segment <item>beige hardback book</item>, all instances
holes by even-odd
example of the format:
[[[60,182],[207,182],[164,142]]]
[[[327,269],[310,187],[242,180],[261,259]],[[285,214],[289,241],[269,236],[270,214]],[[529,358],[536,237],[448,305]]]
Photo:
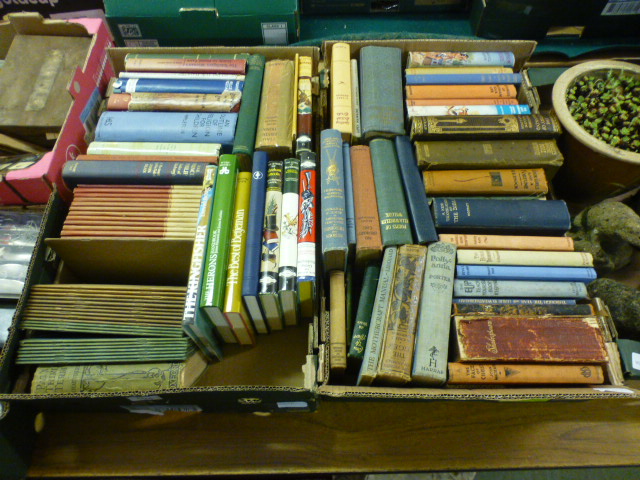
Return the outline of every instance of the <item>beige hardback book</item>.
[[[331,128],[339,130],[341,133],[344,141],[350,141],[353,132],[352,89],[350,48],[348,44],[344,43],[337,43],[332,46],[330,77],[331,101]]]

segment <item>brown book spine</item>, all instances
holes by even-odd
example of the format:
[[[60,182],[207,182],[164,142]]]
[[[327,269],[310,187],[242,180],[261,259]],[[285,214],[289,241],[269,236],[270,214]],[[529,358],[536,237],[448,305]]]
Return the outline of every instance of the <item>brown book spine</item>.
[[[548,194],[548,187],[543,168],[535,169],[504,169],[482,170],[457,170],[423,171],[423,179],[427,195],[435,196],[442,195],[517,195]]]
[[[147,92],[125,93],[115,93],[110,96],[107,102],[107,110],[132,111],[170,111],[221,112],[226,113],[238,110],[242,93],[238,91],[226,91],[220,94],[208,94],[200,93],[196,94],[180,93]]]
[[[408,100],[419,99],[456,99],[479,98],[485,99],[492,98],[516,98],[517,91],[514,85],[408,85],[406,88],[406,97]]]
[[[453,304],[453,315],[471,315],[476,316],[480,315],[501,316],[560,316],[564,317],[571,316],[576,316],[583,317],[596,315],[595,308],[590,304],[560,305],[518,304],[503,304],[481,303],[473,304]]]
[[[384,341],[380,357],[380,361],[375,381],[384,384],[398,385],[405,384],[411,380],[411,371],[420,295],[426,260],[427,247],[420,245],[402,245],[398,250],[398,254],[385,325]]]
[[[572,237],[519,236],[515,235],[488,235],[466,234],[440,234],[439,239],[446,242],[453,243],[460,249],[486,249],[505,250],[560,251],[574,251],[574,242]]]
[[[198,59],[192,58],[134,58],[128,57],[125,61],[125,71],[131,71],[144,72],[209,73],[244,74],[246,70],[246,60],[238,59],[206,59],[202,58]]]
[[[531,364],[484,364],[448,363],[448,384],[494,384],[515,385],[538,384],[590,384],[594,385],[604,383],[604,376],[603,367],[596,365],[553,365]]]
[[[344,271],[334,270],[329,273],[330,299],[330,330],[329,334],[330,344],[330,372],[334,375],[340,375],[345,372],[347,365],[346,310],[345,275]]]
[[[113,155],[91,154],[84,154],[76,156],[75,160],[80,161],[129,161],[152,162],[193,162],[213,164],[218,164],[218,156],[199,156],[161,155]]]
[[[383,250],[375,186],[370,151],[368,146],[352,146],[351,155],[356,231],[356,250],[355,259],[357,265],[364,265],[369,262],[381,259]]]
[[[563,363],[606,363],[608,359],[598,321],[595,317],[517,317],[455,316],[454,320],[459,362],[540,362]]]
[[[456,98],[452,99],[442,98],[436,99],[408,99],[406,102],[408,106],[439,106],[462,105],[517,105],[519,104],[518,100],[511,98]]]

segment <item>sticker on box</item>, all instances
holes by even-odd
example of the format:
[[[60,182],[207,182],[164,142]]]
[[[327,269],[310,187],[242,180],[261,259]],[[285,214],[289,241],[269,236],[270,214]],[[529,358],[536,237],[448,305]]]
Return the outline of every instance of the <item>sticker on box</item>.
[[[632,368],[635,370],[640,370],[640,353],[632,352]]]
[[[196,405],[137,405],[133,406],[121,406],[131,413],[142,414],[157,415],[161,416],[170,411],[177,412],[197,413],[202,412],[202,408]]]
[[[286,410],[295,409],[300,410],[305,409],[305,410],[309,409],[309,406],[307,402],[301,401],[292,401],[290,402],[277,402],[277,404],[278,408],[283,409],[288,409]]]
[[[632,15],[640,14],[640,0],[609,0],[602,11],[601,16],[609,16]]]
[[[138,39],[140,40],[125,39],[124,42],[126,47],[134,48],[143,47],[141,48],[152,47],[159,47],[159,42],[155,39]]]
[[[142,37],[142,33],[138,24],[118,24],[118,28],[122,37],[125,38],[138,38]]]
[[[262,23],[261,26],[262,27],[263,43],[266,45],[288,45],[288,31],[286,22],[273,22],[271,23]]]

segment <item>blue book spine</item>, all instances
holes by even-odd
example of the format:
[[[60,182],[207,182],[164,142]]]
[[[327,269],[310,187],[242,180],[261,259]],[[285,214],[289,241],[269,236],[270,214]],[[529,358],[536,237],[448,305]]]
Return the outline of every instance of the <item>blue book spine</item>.
[[[481,279],[504,280],[552,281],[579,282],[589,283],[597,278],[597,274],[594,268],[588,267],[566,267],[544,266],[514,266],[510,265],[506,266],[482,265],[457,265],[456,270],[457,278],[462,279]]]
[[[456,279],[454,282],[454,297],[501,297],[532,298],[569,298],[584,299],[588,298],[587,288],[585,284],[581,282],[526,281],[514,280],[474,280]]]
[[[549,299],[537,298],[469,298],[462,297],[458,298],[453,298],[452,302],[459,304],[470,304],[481,303],[490,304],[537,305],[576,305],[577,303],[575,299],[570,299],[566,298],[562,299],[558,298]]]
[[[345,184],[344,179],[344,162],[342,152],[342,141],[341,132],[335,129],[326,129],[321,132],[321,170],[320,174],[321,212],[321,243],[324,272],[327,273],[332,270],[346,270],[348,246],[347,238]]]
[[[416,242],[420,244],[424,244],[437,241],[438,237],[422,180],[413,151],[413,146],[408,136],[399,136],[395,138],[395,143],[401,175],[411,220],[411,228]]]
[[[562,235],[568,231],[571,225],[571,219],[566,203],[561,200],[524,200],[514,201],[496,200],[485,198],[478,199],[470,198],[454,198],[438,197],[433,199],[432,207],[436,229],[441,233],[445,232],[488,233],[522,233],[526,232],[541,235]]]
[[[353,185],[353,179],[351,166],[350,145],[345,142],[342,147],[343,151],[344,168],[345,188],[346,214],[347,240],[350,254],[355,251],[356,239],[355,211]]]
[[[265,208],[268,153],[256,150],[253,155],[253,163],[249,218],[246,236],[245,257],[243,279],[243,288],[242,293],[246,306],[258,333],[267,333],[268,329],[259,299],[259,283],[260,275],[264,212]]]
[[[195,93],[218,94],[231,90],[242,91],[244,86],[244,81],[224,80],[175,79],[147,79],[129,78],[127,79],[118,79],[113,84],[113,89],[114,93],[129,93],[142,92],[165,93]]]
[[[498,73],[492,74],[470,73],[453,73],[449,74],[410,74],[406,75],[406,85],[449,85],[494,84],[520,84],[522,81],[522,75],[519,73]]]
[[[230,147],[234,141],[237,113],[208,113],[174,112],[129,112],[107,111],[101,115],[96,128],[95,141],[118,142],[162,142],[185,143],[218,143],[226,147]]]

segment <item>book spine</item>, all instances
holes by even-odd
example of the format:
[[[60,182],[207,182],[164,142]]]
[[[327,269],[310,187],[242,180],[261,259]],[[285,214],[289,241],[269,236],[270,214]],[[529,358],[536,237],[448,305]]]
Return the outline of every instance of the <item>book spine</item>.
[[[309,149],[312,143],[313,125],[313,113],[312,80],[313,68],[311,56],[299,56],[299,63],[298,89],[297,104],[297,144],[304,143]]]
[[[244,81],[247,76],[240,74],[217,74],[197,73],[153,72],[121,72],[117,75],[119,79],[139,78],[152,79],[173,79],[178,80],[189,79],[212,80],[235,81]]]
[[[384,246],[411,244],[413,241],[403,185],[402,184],[400,168],[393,143],[390,139],[373,139],[370,143],[370,148],[381,229],[382,242]]]
[[[219,73],[244,74],[246,67],[246,60],[242,59],[187,58],[168,58],[156,57],[158,58],[125,57],[125,69],[128,71],[153,72],[171,72],[194,73]]]
[[[156,61],[166,59],[190,59],[195,60],[199,59],[226,60],[248,60],[250,54],[244,53],[218,53],[214,54],[196,53],[159,53],[156,52],[152,53],[127,53],[125,56],[125,69],[128,62],[139,59],[152,59]]]
[[[348,248],[346,220],[346,206],[344,172],[344,162],[342,154],[342,140],[341,133],[333,128],[321,131],[321,164],[322,168],[320,178],[321,186],[320,190],[322,207],[321,214],[322,223],[321,234],[322,253],[325,273],[335,269],[344,271],[346,267]]]
[[[282,207],[280,258],[278,270],[279,286],[279,293],[283,310],[285,325],[296,325],[298,318],[297,293],[297,256],[298,234],[299,194],[300,160],[296,158],[289,158],[284,161]],[[284,298],[287,294],[290,298],[285,309]]]
[[[479,303],[483,304],[498,305],[576,305],[577,303],[575,299],[553,299],[531,298],[491,298],[486,297],[482,298],[453,298],[453,303],[462,305],[475,304]]]
[[[462,117],[458,116],[438,116],[412,117],[411,140],[450,139],[474,139],[481,135],[486,139],[492,138],[507,139],[546,139],[559,137],[561,130],[560,124],[554,113],[541,113],[528,115],[475,115]]]
[[[339,42],[332,45],[331,58],[330,80],[331,94],[331,128],[340,131],[344,141],[349,142],[351,138],[353,113],[352,110],[351,85],[350,46],[345,43]]]
[[[433,196],[446,195],[524,195],[547,194],[549,189],[543,169],[492,169],[490,170],[455,170],[423,171],[423,177],[424,185],[427,195]]]
[[[500,98],[515,99],[517,96],[517,91],[514,85],[498,85],[495,84],[491,85],[407,85],[405,89],[407,100],[422,99],[439,99],[458,98],[462,99],[471,98]]]
[[[559,305],[555,304],[501,304],[479,303],[471,303],[467,304],[453,304],[453,315],[477,315],[510,316],[549,316],[553,315],[558,316],[592,316],[596,313],[594,307],[590,304]]]
[[[518,100],[513,98],[457,98],[455,99],[409,99],[405,102],[408,108],[413,107],[440,106],[444,106],[448,107],[460,105],[483,106],[488,106],[492,105],[497,106],[509,106],[519,105]]]
[[[355,261],[357,265],[362,266],[369,262],[381,259],[383,251],[377,200],[373,170],[369,146],[351,146],[352,171],[356,230],[356,246]]]
[[[360,80],[361,120],[362,136],[367,139],[377,135],[393,136],[394,135],[405,135],[404,122],[404,104],[402,88],[402,52],[400,48],[371,46],[366,46],[360,49]]]
[[[395,143],[403,186],[407,201],[408,212],[411,219],[410,223],[413,235],[417,243],[424,244],[437,241],[438,239],[428,202],[422,182],[420,180],[420,173],[413,152],[413,146],[407,136],[399,136],[395,138]]]
[[[97,155],[158,155],[173,156],[177,155],[192,156],[213,156],[218,157],[220,153],[221,145],[216,143],[176,143],[154,142],[126,142],[120,141],[108,142],[94,141],[89,144],[86,154]]]
[[[389,247],[385,249],[373,306],[371,319],[362,364],[358,375],[357,386],[367,386],[372,384],[376,376],[381,351],[386,319],[397,256],[398,247]]]
[[[445,383],[447,376],[447,366],[454,273],[456,246],[442,241],[430,244],[427,250],[426,268],[422,287],[422,291],[416,336],[415,351],[411,376],[412,382],[418,385],[441,385]]]
[[[75,159],[75,161],[119,161],[152,162],[176,162],[187,163],[192,162],[208,164],[217,164],[218,160],[218,156],[192,156],[170,155],[95,155],[92,154],[88,155],[78,155]]]
[[[426,261],[427,247],[419,245],[403,245],[398,248],[398,255],[390,297],[382,350],[376,380],[383,384],[399,385],[409,382],[411,378],[411,369],[413,358],[420,294]]]
[[[242,93],[238,91],[228,91],[221,94],[185,94],[163,93],[125,93],[119,94],[115,93],[108,97],[107,110],[114,111],[173,111],[214,112],[227,113],[236,111],[239,106]]]
[[[300,187],[299,194],[297,275],[298,294],[301,318],[312,318],[315,312],[316,282],[316,254],[317,232],[317,185],[316,156],[314,152],[302,150],[297,153],[300,160]]]
[[[588,283],[594,280],[597,276],[595,269],[588,267],[572,267],[538,266],[474,265],[457,265],[456,270],[457,279],[480,279],[503,280],[551,281],[581,282]]]
[[[347,241],[350,257],[355,250],[356,246],[356,232],[353,179],[352,170],[352,162],[349,144],[345,142],[342,146],[343,151],[345,190],[346,219],[347,237]]]
[[[242,302],[242,285],[246,247],[249,203],[250,199],[252,172],[238,172],[237,179],[232,227],[229,242],[229,253],[227,265],[225,295],[223,303],[225,315],[240,345],[255,345],[255,331]],[[236,318],[241,321],[236,322]]]
[[[569,365],[514,364],[489,364],[457,363],[451,362],[448,366],[449,379],[447,383],[452,385],[461,384],[473,384],[477,385],[488,384],[511,385],[551,384],[584,384],[595,385],[604,383],[604,372],[602,366],[585,364]]]
[[[496,233],[511,234],[515,232],[522,233],[548,234],[552,236],[562,235],[570,229],[571,223],[570,215],[565,202],[561,200],[549,200],[545,201],[531,200],[508,201],[488,199],[458,198],[452,199],[444,197],[435,197],[432,205],[435,227],[443,233],[462,231],[468,234],[470,229],[485,233]]]
[[[128,161],[104,161],[70,160],[65,163],[62,172],[62,177],[68,188],[72,189],[81,184],[115,184],[126,185],[130,184],[149,185],[197,185],[202,184],[207,164],[199,162],[166,162],[160,161],[150,162]]]
[[[96,128],[95,140],[110,142],[161,142],[218,143],[224,146],[230,146],[233,142],[237,118],[237,113],[225,113],[133,112],[111,112],[107,111],[101,115]]]
[[[457,361],[470,362],[479,361],[569,363],[605,363],[608,359],[598,321],[593,317],[546,317],[464,317],[454,317],[457,352]]]
[[[521,251],[499,250],[479,250],[467,249],[458,251],[457,256],[458,264],[504,265],[554,266],[559,267],[593,267],[593,257],[591,253],[587,252],[562,252],[540,251]]]
[[[231,226],[235,195],[238,164],[236,156],[232,155],[221,155],[217,176],[215,193],[210,222],[207,255],[205,262],[203,281],[200,303],[200,308],[204,310],[215,326],[224,341],[230,343],[235,343],[237,340],[222,313],[226,282],[226,273],[229,249],[229,241]]]
[[[462,234],[439,234],[440,241],[444,241],[456,244],[459,249],[478,249],[501,250],[529,250],[552,251],[574,251],[574,245],[573,238],[568,236],[564,237],[512,235],[484,235]]]
[[[428,74],[432,75],[441,74],[449,74],[456,73],[463,74],[476,73],[483,74],[514,73],[512,68],[505,67],[475,66],[457,66],[454,70],[450,67],[440,67],[425,66],[421,67],[405,68],[405,75],[409,75]]]
[[[236,133],[233,144],[232,153],[243,156],[247,158],[253,155],[256,137],[256,132],[265,64],[265,57],[261,55],[251,55],[248,61],[247,73],[242,96],[242,100],[238,114]]]
[[[112,83],[113,93],[119,94],[126,93],[130,94],[143,92],[150,93],[179,93],[202,94],[220,94],[226,91],[242,91],[245,83],[241,81],[210,80],[188,79],[167,79],[127,78],[125,79],[117,79]]]
[[[489,104],[485,105],[478,105],[463,103],[459,103],[439,106],[407,106],[408,117],[425,116],[462,115],[527,115],[531,114],[531,108],[527,105],[493,105]]]
[[[329,336],[330,340],[329,357],[331,374],[336,375],[341,375],[346,371],[347,363],[346,336],[346,309],[345,286],[345,272],[338,270],[329,271],[330,299],[330,329]]]
[[[298,105],[298,95],[299,73],[299,61],[300,55],[297,53],[295,53],[293,63],[294,61],[294,67],[293,84],[290,92],[291,96],[291,109],[292,107],[291,118],[292,120],[290,128],[290,133],[292,141],[296,140],[297,134]]]
[[[456,279],[454,282],[454,297],[497,297],[540,298],[567,298],[584,299],[588,298],[587,288],[583,282],[544,281],[495,280],[472,280]]]
[[[376,292],[380,274],[381,267],[379,263],[371,263],[366,266],[363,278],[362,285],[354,322],[354,326],[349,346],[348,357],[348,361],[355,367],[359,368],[363,360],[372,316]]]
[[[428,74],[406,74],[406,85],[460,85],[505,84],[520,84],[522,81],[522,75],[518,73],[497,73],[493,74],[473,73],[452,73],[448,74],[438,74],[434,75]]]
[[[360,139],[362,135],[361,128],[361,117],[360,94],[358,67],[358,59],[351,59],[351,87],[352,109],[353,116],[352,129],[352,135],[354,142]]]
[[[416,52],[409,52],[407,63],[407,68],[420,67],[438,67],[481,66],[485,67],[489,66],[510,67],[514,67],[515,63],[515,55],[511,52]]]

